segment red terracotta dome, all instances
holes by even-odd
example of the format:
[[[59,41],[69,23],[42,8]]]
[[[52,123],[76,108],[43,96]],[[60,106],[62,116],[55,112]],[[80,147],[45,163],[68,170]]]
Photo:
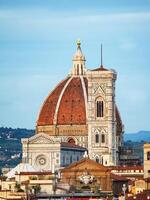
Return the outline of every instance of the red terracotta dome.
[[[54,125],[86,125],[86,106],[88,93],[87,90],[88,82],[86,78],[84,77],[79,76],[77,77],[69,77],[65,79],[56,86],[55,88],[49,95],[43,104],[37,122],[38,127],[39,126]],[[121,128],[122,130],[122,123],[120,115],[116,105],[116,111],[117,129],[119,133]]]
[[[87,113],[88,91],[88,82],[87,78],[85,78],[87,70],[85,66],[85,58],[81,50],[80,46],[80,42],[78,40],[77,45],[77,50],[73,58],[73,66],[71,71],[71,75],[58,84],[55,89],[51,92],[43,104],[37,122],[37,132],[42,132],[43,130],[50,135],[60,134],[67,134],[69,128],[69,134],[74,134],[79,132],[80,133],[87,134]],[[117,133],[119,134],[122,130],[122,124],[117,106],[115,111],[117,124]],[[110,70],[105,69],[102,64],[99,68],[90,71],[97,71],[102,72]],[[76,128],[74,129],[70,126],[63,130],[64,126],[62,125],[82,125],[80,126],[75,126]]]
[[[49,125],[55,125],[53,124],[60,125],[85,125],[86,123],[86,112],[87,92],[87,79],[83,77],[77,76],[79,77],[69,77],[64,80],[57,85],[56,87],[50,94],[45,101],[41,109],[38,119],[37,124],[38,126]]]

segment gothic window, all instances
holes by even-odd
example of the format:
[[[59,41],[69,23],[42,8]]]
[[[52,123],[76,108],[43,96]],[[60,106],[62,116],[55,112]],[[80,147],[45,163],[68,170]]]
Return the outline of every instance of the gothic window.
[[[99,134],[96,134],[95,137],[95,142],[98,143],[99,143]]]
[[[150,160],[150,152],[147,152],[147,160]]]
[[[97,117],[103,117],[104,115],[104,102],[102,100],[98,100],[96,103],[97,109]]]
[[[101,142],[104,143],[105,143],[105,135],[103,133],[101,136]]]

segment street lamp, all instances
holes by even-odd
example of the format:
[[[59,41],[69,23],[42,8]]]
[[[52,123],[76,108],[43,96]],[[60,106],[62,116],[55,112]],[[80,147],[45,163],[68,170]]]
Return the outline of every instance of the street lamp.
[[[124,199],[125,200],[126,192],[127,188],[125,184],[123,184],[122,191],[123,191]]]

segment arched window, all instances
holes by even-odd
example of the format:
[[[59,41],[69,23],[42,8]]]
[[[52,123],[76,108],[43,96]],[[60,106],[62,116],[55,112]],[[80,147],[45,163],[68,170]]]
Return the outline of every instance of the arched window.
[[[103,117],[104,115],[104,103],[101,99],[101,101],[97,101],[97,117]]]
[[[83,75],[83,67],[81,63],[81,75]]]
[[[103,133],[101,136],[101,142],[104,143],[105,143],[105,135]]]
[[[99,157],[95,157],[97,158],[95,159],[98,164],[100,162]]]
[[[75,144],[75,140],[73,138],[69,138],[68,141],[68,143]]]
[[[79,75],[79,64],[77,64],[77,75]]]
[[[147,160],[150,160],[150,152],[147,152]]]
[[[95,137],[95,142],[98,143],[99,143],[99,134],[96,134]]]

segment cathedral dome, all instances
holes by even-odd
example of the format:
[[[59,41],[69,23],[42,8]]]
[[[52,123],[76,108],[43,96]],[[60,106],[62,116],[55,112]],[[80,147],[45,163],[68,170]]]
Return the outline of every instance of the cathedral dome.
[[[104,68],[102,63],[100,67],[94,70],[87,70],[85,64],[85,57],[81,49],[80,45],[80,41],[77,42],[77,50],[72,59],[73,63],[71,71],[69,76],[68,76],[56,86],[52,92],[48,96],[44,102],[41,108],[38,118],[37,123],[36,132],[39,133],[43,132],[53,136],[61,136],[70,137],[72,142],[72,137],[83,136],[88,136],[88,128],[89,120],[94,120],[104,124],[104,121],[109,119],[108,112],[112,113],[108,107],[108,102],[104,103],[103,111],[100,112],[105,112],[105,117],[101,116],[96,116],[96,110],[101,108],[97,108],[97,101],[101,102],[105,98],[106,86],[106,82],[108,79],[111,81],[115,80],[116,73],[112,71]],[[115,118],[116,124],[116,134],[119,135],[122,131],[122,123],[118,109],[116,107],[113,113],[113,118]],[[110,90],[111,86],[112,86],[109,81],[107,91]],[[95,105],[90,106],[90,101],[94,100]],[[94,75],[95,79],[93,83],[91,83],[91,79],[93,80]],[[104,81],[104,83],[96,83],[100,81]],[[92,117],[88,114],[92,113]],[[91,95],[96,95],[92,97]],[[102,117],[101,119],[98,117]]]
[[[37,123],[38,126],[49,125],[81,125],[79,124],[85,125],[86,123],[86,112],[87,92],[87,79],[84,77],[79,76],[73,77],[70,76],[59,83],[56,87],[50,94],[47,98],[43,105],[41,110],[39,116]]]
[[[68,77],[59,83],[51,93],[50,93],[45,101],[42,106],[37,122],[37,126],[58,125],[86,125],[87,123],[87,108],[86,110],[88,94],[87,88],[88,86],[88,82],[87,78],[81,76],[77,76],[75,77]],[[119,111],[118,110],[117,106],[115,106],[115,111],[117,124],[117,128],[119,133],[122,131],[122,123]]]
[[[123,137],[123,127],[119,112],[116,106],[115,95],[115,85],[117,77],[117,74],[115,70],[110,70],[103,67],[102,58],[100,67],[93,70],[87,69],[85,63],[86,59],[81,49],[81,44],[79,40],[77,43],[77,49],[72,59],[72,68],[68,76],[57,85],[47,97],[42,106],[36,124],[36,135],[34,138],[30,138],[26,140],[22,140],[23,144],[23,160],[38,166],[42,169],[52,169],[50,170],[58,169],[63,166],[81,159],[81,153],[87,148],[89,158],[94,160],[99,163],[109,166],[112,166],[117,164],[119,156],[119,150],[122,145]],[[67,149],[63,147],[63,144],[67,145]],[[81,147],[85,148],[82,151]],[[76,149],[72,147],[77,147]]]

